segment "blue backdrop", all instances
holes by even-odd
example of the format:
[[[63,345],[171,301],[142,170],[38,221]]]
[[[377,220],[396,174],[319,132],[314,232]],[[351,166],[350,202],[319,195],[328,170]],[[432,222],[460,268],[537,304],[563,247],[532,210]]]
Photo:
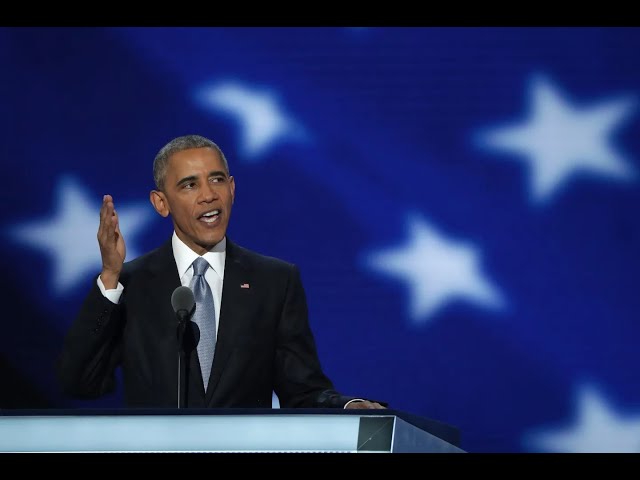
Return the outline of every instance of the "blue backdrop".
[[[229,236],[243,246],[299,264],[307,293],[311,320],[324,368],[341,392],[386,400],[394,408],[449,423],[462,429],[462,447],[469,452],[640,452],[639,312],[640,233],[639,28],[240,28],[0,28],[0,93],[3,187],[0,191],[3,328],[0,338],[1,408],[119,406],[121,392],[94,403],[72,402],[62,396],[53,376],[53,364],[64,334],[101,264],[96,236],[102,194],[113,194],[131,259],[163,242],[171,233],[171,222],[157,215],[148,200],[154,155],[172,137],[195,132],[211,138],[224,149],[238,187]]]

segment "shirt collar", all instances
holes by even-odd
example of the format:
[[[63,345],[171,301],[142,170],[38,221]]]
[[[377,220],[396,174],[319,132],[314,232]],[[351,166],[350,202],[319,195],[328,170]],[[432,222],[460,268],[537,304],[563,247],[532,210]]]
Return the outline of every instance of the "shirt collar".
[[[196,253],[181,240],[174,231],[172,238],[172,248],[180,279],[182,279],[194,261],[199,255]],[[211,267],[218,275],[222,280],[224,277],[224,271],[226,255],[226,235],[220,242],[202,256],[207,260]]]

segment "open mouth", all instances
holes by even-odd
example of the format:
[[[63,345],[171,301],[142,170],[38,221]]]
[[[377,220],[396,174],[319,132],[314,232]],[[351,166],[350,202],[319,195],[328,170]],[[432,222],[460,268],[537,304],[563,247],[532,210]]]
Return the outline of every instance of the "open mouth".
[[[199,220],[205,223],[210,224],[215,223],[219,218],[221,211],[218,209],[202,214],[199,218]]]

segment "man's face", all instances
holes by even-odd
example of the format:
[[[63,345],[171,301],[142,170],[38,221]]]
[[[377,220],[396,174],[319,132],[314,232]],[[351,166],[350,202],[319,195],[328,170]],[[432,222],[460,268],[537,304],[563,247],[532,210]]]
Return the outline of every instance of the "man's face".
[[[223,160],[218,152],[213,149],[204,147],[185,150],[174,154],[170,157],[165,179],[163,192],[155,191],[151,192],[151,200],[159,214],[165,217],[170,214],[178,237],[195,252],[201,255],[223,239],[226,233],[234,199],[235,185],[233,177],[226,173]]]

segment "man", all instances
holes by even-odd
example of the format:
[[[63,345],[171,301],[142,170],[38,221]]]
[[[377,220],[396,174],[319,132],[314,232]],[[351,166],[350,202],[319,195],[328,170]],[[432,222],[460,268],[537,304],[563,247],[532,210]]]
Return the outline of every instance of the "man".
[[[57,366],[57,373],[64,390],[71,395],[82,398],[97,398],[115,389],[115,368],[122,366],[125,398],[128,407],[270,407],[274,390],[282,407],[385,408],[381,403],[341,395],[322,371],[308,320],[307,304],[298,269],[295,265],[250,251],[235,244],[226,235],[235,195],[235,182],[223,153],[215,143],[197,134],[173,139],[158,152],[153,167],[156,189],[150,192],[150,201],[161,217],[171,216],[175,233],[161,247],[125,264],[126,248],[112,197],[104,195],[97,237],[102,259],[102,270],[67,334]],[[191,338],[196,347],[186,349],[186,356],[179,367],[178,321],[172,305],[172,293],[181,285],[192,287],[197,304],[184,339]]]

